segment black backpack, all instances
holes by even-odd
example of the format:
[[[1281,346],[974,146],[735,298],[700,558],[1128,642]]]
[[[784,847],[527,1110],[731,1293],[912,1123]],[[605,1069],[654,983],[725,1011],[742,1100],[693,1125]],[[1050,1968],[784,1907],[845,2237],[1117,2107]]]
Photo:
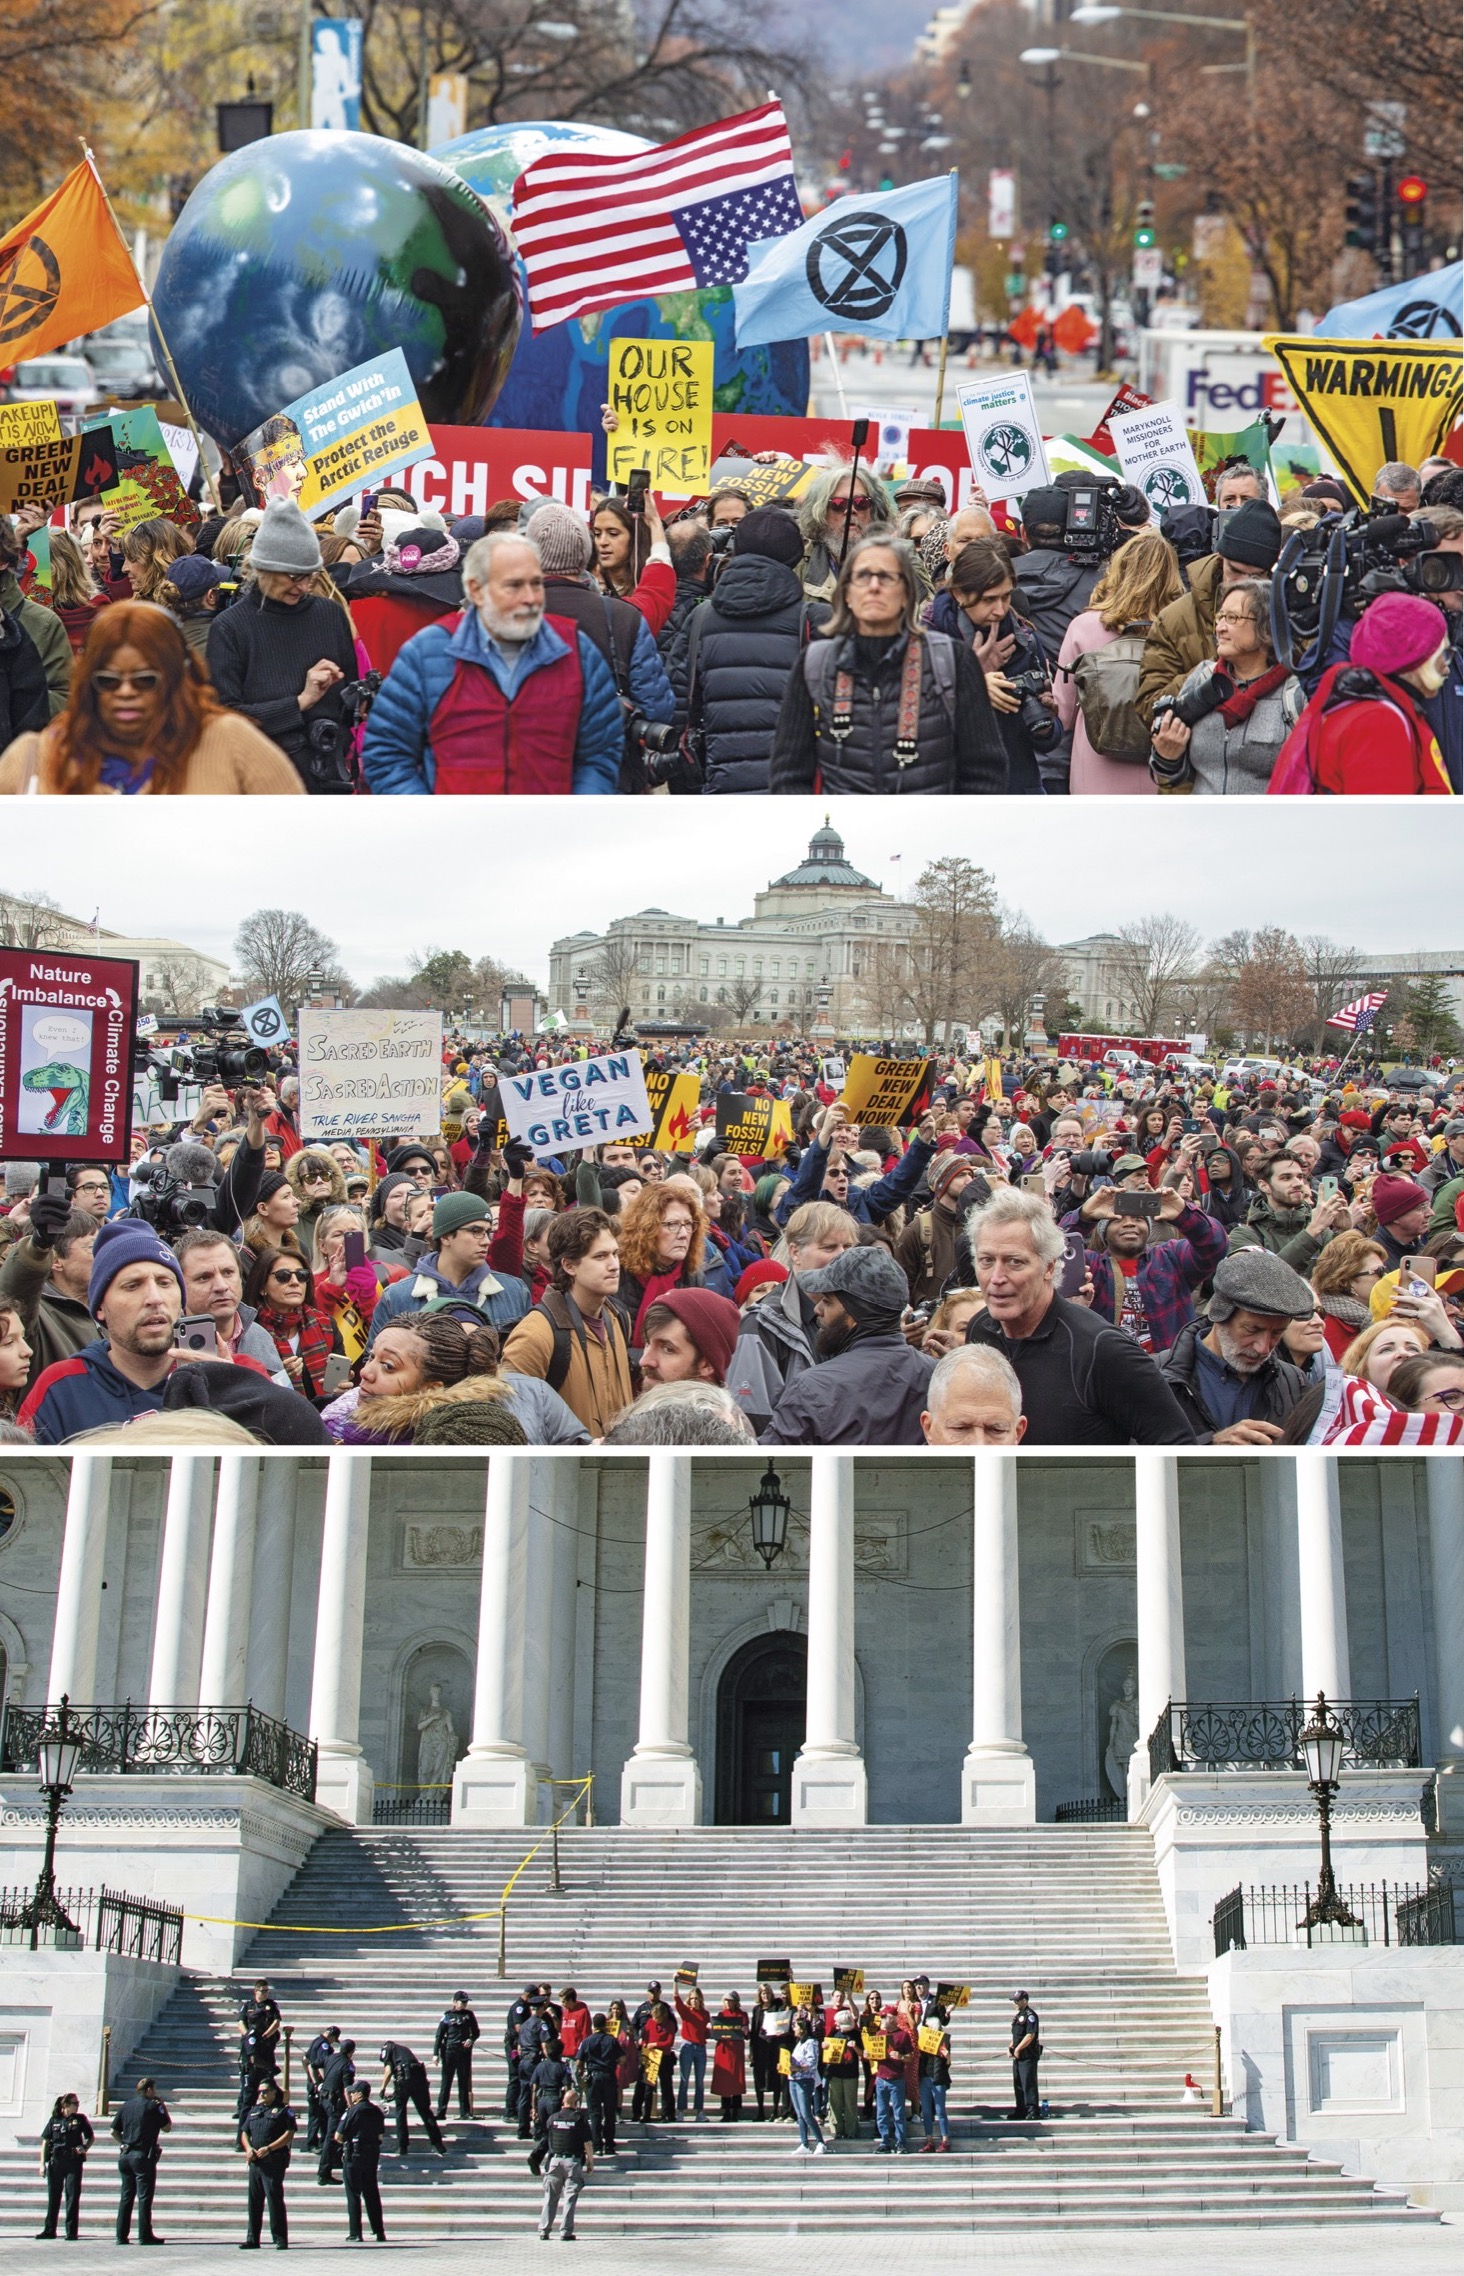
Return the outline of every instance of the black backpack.
[[[533,1309],[549,1322],[553,1336],[553,1348],[545,1379],[553,1391],[560,1392],[568,1376],[576,1340],[588,1361],[588,1334],[577,1306],[563,1291],[549,1287]],[[611,1339],[618,1331],[628,1350],[630,1319],[626,1309],[617,1299],[609,1299],[601,1316],[607,1321]]]

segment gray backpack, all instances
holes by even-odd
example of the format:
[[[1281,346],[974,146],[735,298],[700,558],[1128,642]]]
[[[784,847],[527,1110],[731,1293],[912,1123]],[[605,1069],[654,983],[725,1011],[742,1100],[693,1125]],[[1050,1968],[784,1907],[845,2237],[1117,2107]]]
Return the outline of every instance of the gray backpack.
[[[1124,763],[1147,764],[1151,747],[1151,728],[1139,712],[1137,699],[1148,624],[1138,620],[1124,626],[1110,644],[1080,656],[1072,672],[1086,734],[1095,753]]]

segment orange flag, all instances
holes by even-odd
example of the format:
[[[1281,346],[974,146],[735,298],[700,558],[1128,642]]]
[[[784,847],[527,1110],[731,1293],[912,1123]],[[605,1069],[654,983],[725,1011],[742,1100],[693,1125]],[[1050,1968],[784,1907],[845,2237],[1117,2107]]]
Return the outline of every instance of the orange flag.
[[[81,162],[55,192],[0,241],[0,363],[9,364],[35,356],[103,326],[144,305],[144,292],[90,162]]]

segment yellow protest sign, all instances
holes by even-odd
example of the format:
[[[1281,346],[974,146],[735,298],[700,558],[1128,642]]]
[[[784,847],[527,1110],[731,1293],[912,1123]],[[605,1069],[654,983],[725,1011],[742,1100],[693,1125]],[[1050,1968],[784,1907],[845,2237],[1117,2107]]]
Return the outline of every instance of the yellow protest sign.
[[[800,496],[813,480],[816,469],[800,460],[780,457],[769,462],[725,454],[712,465],[708,487],[709,496],[732,488],[745,494],[752,508]]]
[[[648,1149],[673,1153],[689,1152],[699,1124],[700,1084],[697,1075],[658,1070],[645,1066],[645,1080],[648,1100],[652,1115],[652,1129],[621,1142]]]
[[[780,1155],[792,1141],[791,1109],[786,1101],[738,1094],[721,1094],[716,1101],[716,1127],[719,1144],[726,1152],[756,1159],[767,1159]]]
[[[841,1095],[852,1116],[868,1125],[902,1126],[917,1121],[928,1103],[933,1062],[927,1059],[893,1059],[858,1053],[851,1056]]]
[[[845,2054],[847,2042],[843,2036],[832,2035],[826,2036],[822,2044],[822,2056],[826,2065],[841,2063]]]
[[[640,2062],[641,2076],[648,2082],[653,2084],[657,2081],[662,2062],[664,2050],[659,2046],[646,2046],[641,2049]]]
[[[54,401],[42,400],[0,404],[0,447],[57,441],[62,437],[58,408]]]
[[[939,2025],[921,2024],[918,2034],[918,2050],[922,2055],[935,2056],[941,2052],[944,2034]]]
[[[861,2035],[865,2057],[872,2063],[885,2060],[887,2047],[887,2035],[883,2032],[866,2032]]]
[[[788,1990],[789,2005],[796,2010],[811,2005],[813,1986],[806,1984],[790,1983]]]
[[[792,2070],[791,2051],[785,2047],[780,2049],[778,2056],[777,2066],[779,2074],[786,2077],[791,2076]]]
[[[985,1064],[985,1081],[987,1098],[995,1100],[1002,1099],[1004,1088],[1002,1074],[1002,1065],[999,1058],[989,1058]]]
[[[612,482],[624,485],[633,470],[648,469],[652,490],[677,497],[706,492],[711,466],[714,359],[713,342],[616,338],[610,345],[607,399],[619,422],[607,438],[607,474]]]
[[[834,1978],[837,1991],[847,1998],[855,1997],[863,1992],[865,1979],[863,1970],[846,1964],[837,1964],[834,1969]]]
[[[941,2006],[948,2010],[965,2007],[969,2004],[970,1992],[970,1985],[942,1982],[937,1984],[935,1995]]]
[[[0,445],[0,512],[11,513],[22,503],[44,504],[49,507],[96,495],[115,487],[117,479],[116,451],[110,427],[104,427],[79,435]]]
[[[1359,505],[1367,505],[1379,467],[1392,460],[1417,465],[1440,450],[1464,403],[1464,345],[1459,341],[1338,340],[1321,336],[1266,336],[1262,344],[1275,356],[1306,417],[1322,439]]]

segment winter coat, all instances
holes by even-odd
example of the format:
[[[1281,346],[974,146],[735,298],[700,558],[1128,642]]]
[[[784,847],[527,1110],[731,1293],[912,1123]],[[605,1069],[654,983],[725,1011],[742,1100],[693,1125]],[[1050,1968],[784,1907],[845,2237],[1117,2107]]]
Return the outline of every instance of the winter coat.
[[[1244,1221],[1230,1230],[1228,1246],[1231,1251],[1257,1245],[1277,1255],[1303,1277],[1309,1273],[1330,1236],[1314,1237],[1307,1231],[1314,1205],[1308,1202],[1293,1210],[1278,1210],[1263,1192],[1251,1202]]]
[[[476,610],[467,612],[451,632],[443,625],[430,626],[407,642],[371,708],[361,759],[370,789],[377,794],[432,795],[437,777],[433,724],[463,670],[487,672],[507,708],[497,747],[482,749],[485,792],[515,793],[545,788],[551,772],[559,788],[579,794],[611,795],[617,790],[623,747],[623,715],[612,676],[594,645],[583,633],[573,633],[581,687],[577,722],[559,714],[561,678],[543,676],[571,656],[571,625],[547,617],[511,665],[486,637]],[[520,737],[537,735],[545,745],[545,757],[530,769],[520,755]]]
[[[1131,763],[1110,757],[1096,750],[1089,738],[1080,705],[1075,671],[1080,659],[1108,647],[1118,636],[1093,609],[1085,609],[1070,623],[1057,656],[1054,684],[1059,719],[1071,738],[1069,789],[1071,795],[1157,795],[1157,787],[1144,762]]]
[[[656,635],[656,644],[665,663],[669,675],[672,654],[684,637],[687,624],[699,605],[707,598],[710,588],[701,576],[684,578],[678,574],[674,601],[665,622]]]
[[[64,707],[69,693],[73,664],[73,651],[66,628],[53,608],[24,595],[14,570],[0,571],[0,610],[17,621],[30,638],[41,659],[48,690],[48,715],[54,718]]]
[[[811,1300],[800,1298],[796,1277],[790,1279],[743,1315],[725,1386],[759,1434],[767,1425],[787,1385],[815,1364],[812,1338],[816,1323]]]
[[[358,675],[355,644],[349,618],[336,600],[312,593],[293,605],[266,599],[260,587],[250,584],[235,603],[213,617],[208,632],[207,665],[220,701],[230,709],[244,714],[287,754],[303,783],[336,791],[348,787],[339,766],[318,766],[310,741],[310,728],[324,720],[346,725],[346,714],[337,690],[331,689],[304,713],[297,702],[313,664],[325,659],[337,665],[348,683]]]
[[[570,1320],[569,1365],[557,1394],[589,1435],[602,1438],[634,1396],[626,1333],[618,1313],[607,1306],[602,1315],[603,1339],[585,1328],[582,1342],[576,1320]],[[541,1306],[534,1307],[521,1318],[503,1346],[504,1369],[547,1382],[555,1345],[555,1323]]]
[[[1196,1344],[1209,1330],[1208,1322],[1197,1320],[1185,1325],[1172,1348],[1158,1357],[1158,1365],[1165,1382],[1199,1443],[1211,1441],[1217,1425],[1203,1404],[1198,1387]],[[1251,1419],[1282,1426],[1306,1389],[1306,1379],[1298,1368],[1274,1352],[1251,1379],[1261,1394]]]
[[[942,1199],[911,1218],[897,1240],[894,1254],[909,1283],[911,1304],[918,1305],[938,1298],[954,1268],[956,1238],[962,1224],[963,1210]]]
[[[704,739],[703,788],[709,795],[768,791],[771,755],[784,694],[803,645],[829,618],[826,603],[806,600],[795,570],[764,555],[731,556],[719,578],[712,598],[691,614],[668,660],[679,722],[700,730]]]
[[[1335,795],[1452,795],[1451,783],[1420,693],[1402,681],[1341,664],[1324,673],[1309,702],[1300,730],[1311,736],[1312,775],[1317,793]]]
[[[594,644],[615,681],[617,692],[628,693],[636,709],[656,723],[670,722],[675,712],[674,696],[660,650],[645,617],[628,601],[604,594],[587,579],[549,575],[545,576],[546,606],[551,613],[574,622],[579,632]]]
[[[1013,568],[1014,581],[1019,591],[1022,611],[1033,626],[1048,658],[1058,656],[1069,626],[1079,614],[1088,608],[1091,595],[1106,564],[1102,560],[1080,559],[1045,548],[1037,548],[1017,556]]]
[[[233,712],[222,712],[209,719],[187,761],[178,791],[184,796],[303,795],[303,782],[278,745],[247,719]],[[24,794],[34,778],[45,795],[49,787],[51,733],[21,735],[0,757],[0,794]],[[94,795],[113,796],[100,782]],[[144,782],[138,795],[153,795],[149,785]]]
[[[1143,718],[1151,720],[1154,706],[1161,696],[1177,694],[1185,681],[1200,664],[1215,657],[1215,622],[1224,564],[1219,554],[1202,556],[1188,569],[1190,591],[1161,611],[1151,627],[1144,648],[1137,706]]]
[[[1043,795],[1044,786],[1037,755],[1051,753],[1062,740],[1062,728],[1056,713],[1042,712],[1043,726],[1034,729],[1022,712],[1004,713],[993,708],[992,716],[1008,758],[1008,794]],[[1048,663],[1039,636],[1027,621],[1009,608],[998,626],[998,637],[1014,639],[1014,650],[1001,670],[1011,678],[1030,672],[1048,673]],[[948,588],[937,593],[926,611],[931,628],[944,632],[974,653],[975,629]]]
[[[788,678],[773,747],[769,786],[775,794],[874,794],[1001,793],[1007,786],[1007,759],[981,672],[969,650],[936,633],[922,631],[881,641],[846,636],[812,643]],[[903,663],[911,636],[924,642],[916,754],[902,767],[895,759]],[[837,741],[830,731],[837,673],[850,671],[852,712],[847,736]],[[952,694],[943,696],[932,659],[939,641],[952,672]]]
[[[502,1369],[492,1378],[474,1375],[451,1387],[438,1386],[434,1403],[475,1404],[498,1398],[513,1413],[530,1445],[583,1445],[589,1443],[589,1433],[560,1396],[544,1382],[525,1374]],[[338,1443],[369,1444],[384,1434],[374,1412],[396,1406],[396,1398],[363,1402],[359,1389],[353,1386],[321,1410],[321,1419],[331,1439]],[[363,1406],[373,1412],[360,1415]]]
[[[34,741],[33,731],[45,728],[51,715],[48,685],[42,656],[16,613],[0,608],[0,739],[0,748],[8,751],[15,737],[28,736]]]
[[[424,1258],[415,1272],[388,1287],[377,1300],[367,1341],[368,1352],[384,1327],[425,1307],[428,1302],[444,1298],[475,1306],[485,1323],[502,1334],[528,1310],[528,1293],[522,1281],[512,1277],[499,1281],[486,1263],[475,1270],[462,1285],[453,1284],[441,1275],[431,1257]]]
[[[907,1345],[897,1326],[860,1332],[842,1352],[797,1376],[786,1387],[760,1439],[760,1444],[859,1445],[923,1445],[920,1416],[927,1402],[929,1380],[936,1362]]]
[[[53,1250],[37,1248],[32,1237],[26,1236],[11,1243],[0,1267],[0,1297],[14,1303],[32,1354],[29,1382],[33,1385],[43,1371],[58,1361],[66,1359],[96,1341],[97,1327],[85,1303],[62,1293],[50,1279]]]
[[[1194,724],[1185,754],[1187,770],[1183,786],[1196,795],[1265,795],[1277,757],[1304,705],[1304,695],[1299,681],[1293,676],[1259,699],[1245,719],[1231,728],[1216,708]],[[1197,694],[1213,677],[1216,664],[1208,659],[1187,676],[1179,692],[1183,698]]]
[[[525,1419],[515,1414],[513,1402],[501,1376],[473,1375],[451,1386],[433,1383],[413,1392],[363,1400],[358,1391],[346,1394],[323,1410],[322,1419],[331,1438],[341,1444],[363,1446],[412,1445],[426,1419],[443,1406],[488,1406],[511,1420],[501,1438],[484,1431],[484,1443],[519,1443],[519,1433],[529,1443]]]
[[[138,1389],[112,1365],[107,1341],[100,1337],[44,1370],[33,1382],[16,1419],[41,1445],[58,1445],[84,1431],[126,1423],[139,1415],[160,1410],[168,1377],[164,1376],[154,1391]]]
[[[1182,1325],[1193,1316],[1193,1291],[1212,1275],[1226,1253],[1225,1228],[1198,1209],[1188,1205],[1173,1222],[1176,1236],[1149,1243],[1138,1255],[1137,1283],[1155,1353],[1172,1346]],[[1093,1312],[1117,1326],[1123,1299],[1115,1284],[1126,1276],[1117,1272],[1107,1247],[1088,1249],[1087,1259],[1094,1286]]]
[[[989,1312],[976,1313],[967,1328],[966,1341],[996,1348],[1015,1369],[1023,1388],[1023,1410],[1029,1422],[1024,1445],[1056,1446],[1145,1444],[1177,1445],[1193,1443],[1195,1434],[1149,1357],[1134,1340],[1089,1308],[1056,1296],[1034,1333],[1024,1338],[1009,1339]]]
[[[879,1225],[913,1196],[934,1156],[935,1148],[917,1136],[911,1142],[895,1168],[871,1185],[863,1187],[851,1184],[843,1207],[860,1223]],[[829,1156],[827,1147],[812,1142],[804,1151],[795,1179],[785,1188],[775,1204],[774,1215],[780,1227],[786,1227],[791,1215],[803,1203],[820,1197]]]

